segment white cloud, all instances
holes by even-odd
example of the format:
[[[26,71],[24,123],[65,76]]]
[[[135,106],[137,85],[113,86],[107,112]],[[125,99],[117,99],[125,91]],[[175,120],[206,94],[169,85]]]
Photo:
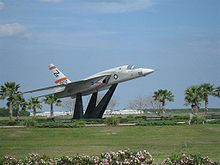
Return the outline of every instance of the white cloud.
[[[11,24],[3,24],[1,25],[0,23],[0,37],[11,36],[25,36],[27,35],[27,31],[26,27],[18,23],[13,23]]]
[[[41,2],[52,3],[59,3],[63,1],[64,0],[40,0]]]
[[[87,9],[92,10],[97,12],[110,13],[120,13],[136,11],[141,10],[147,9],[155,5],[155,0],[107,0],[96,0],[92,1],[88,1],[84,3],[83,2],[83,7]]]
[[[4,9],[5,8],[5,4],[4,3],[0,1],[0,11]]]

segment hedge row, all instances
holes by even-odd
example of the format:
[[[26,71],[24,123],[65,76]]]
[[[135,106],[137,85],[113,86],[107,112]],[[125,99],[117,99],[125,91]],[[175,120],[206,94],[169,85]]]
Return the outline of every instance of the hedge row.
[[[69,122],[54,121],[50,119],[51,120],[43,119],[45,120],[40,120],[32,118],[21,120],[7,121],[9,120],[0,120],[0,126],[23,126],[21,125],[28,127],[48,128],[70,128],[83,127],[87,124],[104,124],[112,126],[117,126],[119,123],[133,123],[139,126],[150,126],[157,125],[155,126],[172,125],[176,125],[180,122],[178,121],[183,121],[183,123],[188,124],[189,120],[177,120],[171,119],[173,120],[168,119],[164,120],[152,120],[136,119],[132,122],[131,121],[134,119],[129,120],[130,122],[125,122],[124,118],[115,117],[113,116],[114,117],[109,117],[105,119],[101,119],[81,120],[77,120],[73,121],[69,120]],[[190,124],[202,124],[206,123],[211,124],[220,124],[220,120],[206,120],[204,117],[194,116],[191,120]]]
[[[25,165],[23,164],[32,165],[155,165],[154,160],[151,154],[145,150],[144,151],[134,152],[127,150],[121,151],[123,150],[120,150],[116,152],[110,152],[104,153],[98,156],[79,155],[70,157],[68,156],[63,156],[59,158],[55,158],[53,159],[45,155],[41,155],[33,153],[29,154],[28,156],[23,159],[17,159],[13,157],[9,156],[5,156],[0,159],[0,164],[5,165]],[[162,162],[159,164],[164,165],[215,165],[219,165],[220,163],[211,161],[208,157],[203,157],[199,155],[181,154],[183,155],[173,155]]]

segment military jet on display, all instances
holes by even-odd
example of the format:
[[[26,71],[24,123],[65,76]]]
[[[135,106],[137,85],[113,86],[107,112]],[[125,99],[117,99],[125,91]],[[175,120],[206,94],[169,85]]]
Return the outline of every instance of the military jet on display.
[[[80,81],[72,82],[54,65],[50,63],[49,68],[55,78],[55,83],[58,85],[38,89],[25,92],[22,94],[30,93],[47,90],[52,89],[56,90],[48,95],[54,94],[55,98],[63,98],[67,97],[76,98],[74,113],[73,117],[74,119],[87,118],[102,118],[103,115],[112,96],[118,84],[119,83],[134,79],[148,75],[154,71],[153,69],[141,68],[137,68],[133,65],[127,65],[121,66],[100,72],[96,74],[90,76]],[[87,108],[84,115],[83,113],[83,109],[82,96],[90,95],[91,93],[92,95]],[[97,96],[98,92],[108,89],[107,93],[103,97],[100,102],[96,106]]]

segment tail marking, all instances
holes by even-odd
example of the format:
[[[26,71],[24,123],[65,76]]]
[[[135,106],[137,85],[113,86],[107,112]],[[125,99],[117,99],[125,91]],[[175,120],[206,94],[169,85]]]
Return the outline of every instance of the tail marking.
[[[55,65],[51,64],[49,65],[49,69],[55,77],[55,83],[58,84],[66,84],[72,82],[56,67]]]

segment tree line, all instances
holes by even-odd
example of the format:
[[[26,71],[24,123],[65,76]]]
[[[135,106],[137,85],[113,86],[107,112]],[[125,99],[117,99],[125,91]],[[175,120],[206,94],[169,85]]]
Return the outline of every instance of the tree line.
[[[191,107],[192,113],[197,113],[199,109],[201,104],[204,103],[205,114],[207,114],[208,110],[209,96],[220,97],[220,86],[216,87],[213,85],[209,83],[202,83],[204,84],[197,85],[193,85],[187,88],[184,93],[184,98],[185,104],[186,106],[190,105]],[[174,100],[174,96],[172,92],[172,91],[165,89],[160,89],[156,91],[155,91],[152,97],[146,97],[148,98],[142,97],[138,97],[134,100],[130,102],[128,107],[132,109],[137,109],[141,110],[146,109],[151,106],[153,109],[157,109],[161,110],[157,113],[161,114],[165,113],[165,106],[167,102],[173,102]]]
[[[13,82],[6,82],[0,86],[0,99],[7,101],[6,105],[9,112],[9,117],[12,121],[13,113],[13,109],[17,118],[21,112],[26,111],[26,109],[33,109],[33,116],[35,116],[38,109],[42,109],[42,101],[46,104],[50,105],[50,117],[54,117],[54,105],[61,106],[61,100],[57,99],[54,95],[50,95],[46,96],[43,100],[39,100],[36,96],[35,98],[31,97],[27,102],[20,91],[19,92],[20,85]],[[208,111],[209,95],[210,96],[220,97],[220,86],[216,87],[209,83],[205,83],[200,85],[193,85],[187,88],[184,93],[185,97],[185,106],[191,105],[192,113],[197,113],[200,106],[204,101],[204,107],[206,115]],[[165,106],[167,102],[173,102],[175,98],[171,90],[165,89],[156,90],[150,100],[150,103],[155,109],[160,108],[159,114],[165,113]],[[146,103],[147,105],[146,99],[142,98],[143,97],[138,97],[137,99],[130,103],[129,107],[135,109],[147,109]]]
[[[54,95],[50,95],[46,96],[45,97],[43,100],[39,100],[39,98],[35,97],[36,98],[32,97],[30,99],[26,101],[21,92],[19,91],[20,85],[15,83],[16,82],[5,82],[3,86],[2,84],[0,87],[0,99],[5,100],[7,101],[6,105],[9,112],[9,116],[10,120],[12,120],[13,114],[13,109],[16,117],[19,117],[19,115],[22,111],[26,111],[26,109],[32,109],[33,111],[33,115],[35,118],[37,110],[42,108],[42,104],[41,103],[43,102],[50,105],[50,116],[53,117],[54,109],[54,104],[57,106],[61,106],[61,100],[57,99]]]

